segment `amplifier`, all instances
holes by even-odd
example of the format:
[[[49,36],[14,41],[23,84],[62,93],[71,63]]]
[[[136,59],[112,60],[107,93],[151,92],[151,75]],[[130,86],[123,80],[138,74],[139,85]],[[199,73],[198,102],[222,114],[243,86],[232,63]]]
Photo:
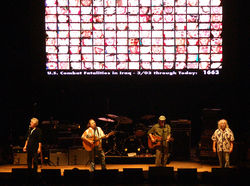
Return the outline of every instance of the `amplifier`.
[[[172,150],[173,152],[173,158],[176,160],[186,160],[190,158],[191,142],[191,121],[187,120],[172,120],[171,123],[171,132],[174,139]]]
[[[191,131],[191,121],[189,120],[185,120],[181,119],[183,120],[171,120],[170,124],[171,126],[172,131]]]
[[[51,149],[49,150],[50,154],[49,152],[50,158],[50,162],[55,165],[57,166],[60,165],[66,165],[70,164],[68,162],[68,150],[56,149]]]
[[[27,163],[27,153],[21,152],[14,152],[13,155],[13,164],[18,165],[28,164]]]
[[[69,165],[86,165],[88,163],[89,159],[89,152],[85,150],[82,149],[82,148],[79,148],[75,149],[69,149]]]

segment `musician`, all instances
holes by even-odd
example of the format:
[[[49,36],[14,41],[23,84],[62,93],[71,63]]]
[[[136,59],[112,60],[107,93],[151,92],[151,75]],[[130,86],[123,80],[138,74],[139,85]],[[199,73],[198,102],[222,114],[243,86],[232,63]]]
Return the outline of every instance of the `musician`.
[[[30,122],[29,129],[26,136],[25,146],[23,147],[23,151],[26,152],[27,152],[27,157],[28,169],[32,169],[32,161],[33,163],[33,170],[37,172],[38,164],[38,155],[41,153],[42,149],[42,135],[41,130],[37,127],[39,122],[40,121],[36,118],[32,118]]]
[[[166,117],[162,115],[161,115],[158,120],[158,123],[153,126],[148,132],[148,135],[150,139],[153,143],[157,141],[156,140],[154,137],[154,136],[161,137],[161,141],[160,145],[155,147],[156,152],[156,156],[155,163],[158,168],[160,166],[165,167],[167,162],[168,156],[168,141],[170,140],[171,134],[171,129],[170,125],[166,124]]]
[[[233,150],[233,145],[234,137],[233,133],[229,127],[227,121],[228,120],[222,119],[218,121],[218,128],[214,133],[212,137],[213,143],[213,152],[217,152],[220,165],[221,168],[225,168],[223,167],[229,168],[229,158],[230,154]],[[216,148],[217,145],[217,149]]]
[[[100,127],[96,126],[96,123],[94,119],[90,119],[87,126],[88,127],[87,130],[85,130],[81,137],[83,141],[84,140],[86,141],[90,144],[93,145],[94,143],[94,139],[99,139],[100,141],[99,145],[96,146],[90,151],[89,152],[90,170],[93,171],[95,170],[95,163],[94,161],[95,155],[99,155],[98,156],[101,162],[101,167],[104,171],[106,169],[105,156],[104,152],[102,148],[102,139],[104,138],[108,138],[109,136],[109,134],[105,135],[103,131]]]

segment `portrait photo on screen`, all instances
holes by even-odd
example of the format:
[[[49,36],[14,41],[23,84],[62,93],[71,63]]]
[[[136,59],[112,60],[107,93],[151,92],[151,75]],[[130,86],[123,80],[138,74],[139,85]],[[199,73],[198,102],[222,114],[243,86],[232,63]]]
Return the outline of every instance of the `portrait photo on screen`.
[[[89,74],[83,72],[117,72],[120,76],[122,71],[127,71],[134,75],[141,75],[146,70],[150,75],[159,74],[162,72],[180,72],[187,71],[196,72],[196,74],[214,75],[218,74],[223,67],[223,40],[222,36],[223,24],[223,8],[221,0],[45,0],[45,45],[46,59],[45,63],[47,74],[54,72],[59,75],[61,71],[68,71],[81,72],[80,75]],[[215,73],[206,73],[212,71]]]

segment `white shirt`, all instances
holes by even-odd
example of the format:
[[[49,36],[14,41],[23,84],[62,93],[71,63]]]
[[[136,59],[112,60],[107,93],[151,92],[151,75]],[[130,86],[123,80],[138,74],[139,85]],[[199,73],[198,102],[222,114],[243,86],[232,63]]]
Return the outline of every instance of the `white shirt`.
[[[105,135],[103,131],[100,127],[96,127],[95,131],[94,129],[90,127],[86,130],[85,130],[81,137],[82,138],[86,137],[87,138],[94,138],[92,137],[99,138],[103,138]]]

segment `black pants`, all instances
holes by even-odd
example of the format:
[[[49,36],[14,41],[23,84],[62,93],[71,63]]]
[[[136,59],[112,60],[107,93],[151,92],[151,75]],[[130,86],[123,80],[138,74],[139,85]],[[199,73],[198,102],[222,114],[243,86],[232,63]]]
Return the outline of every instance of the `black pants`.
[[[38,165],[38,155],[37,151],[27,151],[27,158],[28,168],[31,169],[32,169],[32,163],[33,165],[33,170],[36,171],[37,171]]]

